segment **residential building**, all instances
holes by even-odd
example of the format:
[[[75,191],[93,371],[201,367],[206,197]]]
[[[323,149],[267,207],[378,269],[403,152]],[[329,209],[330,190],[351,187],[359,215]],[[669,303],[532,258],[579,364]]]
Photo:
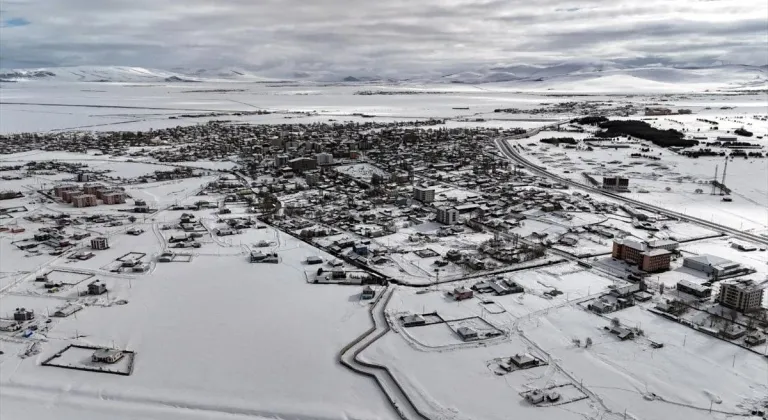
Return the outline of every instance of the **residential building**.
[[[77,174],[77,182],[90,182],[92,179],[92,174],[90,173],[85,173],[81,172]]]
[[[317,160],[315,159],[305,157],[302,157],[289,160],[288,163],[293,172],[301,172],[309,170],[313,170],[317,168]]]
[[[644,271],[649,272],[657,272],[669,270],[671,259],[671,252],[664,249],[653,249],[642,253],[642,261],[639,268]]]
[[[92,355],[92,362],[109,363],[115,363],[120,360],[124,357],[124,353],[122,351],[115,349],[104,348],[93,351],[95,352]]]
[[[122,192],[118,191],[110,191],[112,192],[107,192],[102,195],[102,198],[105,204],[109,205],[116,204],[121,204],[126,202],[126,194]]]
[[[518,353],[511,357],[510,360],[516,367],[523,369],[538,366],[539,364],[539,360],[535,358],[531,355],[527,353],[522,354]]]
[[[459,301],[472,298],[473,296],[473,291],[464,287],[458,287],[454,289],[452,294],[455,300]]]
[[[611,177],[603,177],[602,184],[602,188],[608,190],[623,192],[629,191],[629,179],[624,177],[616,176]]]
[[[694,270],[702,272],[714,277],[718,277],[735,273],[742,269],[741,264],[732,261],[724,258],[706,254],[702,254],[694,257],[686,257],[683,262],[683,266]]]
[[[280,168],[281,168],[287,165],[289,161],[289,156],[284,154],[280,154],[280,155],[275,156],[275,167]]]
[[[90,194],[80,194],[78,195],[72,196],[72,202],[75,207],[89,207],[98,205],[97,199],[96,195]]]
[[[426,320],[422,315],[416,314],[409,315],[403,316],[401,318],[403,326],[408,327],[424,325],[426,324]]]
[[[717,301],[723,306],[744,312],[761,306],[763,295],[763,288],[752,280],[748,279],[740,279],[722,283]]]
[[[94,281],[88,284],[88,294],[91,295],[100,295],[106,292],[107,292],[107,290],[106,285],[102,282],[98,280],[94,280]]]
[[[432,203],[435,199],[435,188],[429,187],[415,186],[413,189],[414,199],[423,203]]]
[[[91,240],[91,248],[95,250],[104,250],[109,248],[108,239],[105,237],[96,237]]]
[[[375,291],[372,287],[368,286],[366,286],[363,290],[361,294],[361,299],[366,300],[373,299],[375,296]]]
[[[711,296],[712,289],[710,287],[695,283],[685,279],[678,281],[676,289],[681,292],[700,298],[706,298]]]
[[[457,209],[452,207],[441,207],[437,209],[437,215],[436,220],[443,224],[448,224],[448,225],[457,223],[458,219],[458,215],[459,213]]]
[[[59,185],[54,187],[54,192],[55,196],[62,198],[62,193],[66,191],[72,191],[77,190],[77,186],[73,185]]]
[[[457,329],[457,332],[463,341],[469,341],[478,339],[478,333],[474,330],[468,327],[462,326]]]
[[[35,316],[33,310],[28,310],[22,307],[23,308],[16,308],[16,309],[13,315],[13,320],[18,322],[22,322],[26,321],[33,320]]]
[[[332,154],[330,153],[324,152],[322,153],[318,153],[316,156],[317,165],[321,166],[326,165],[332,165],[334,162],[334,158]]]

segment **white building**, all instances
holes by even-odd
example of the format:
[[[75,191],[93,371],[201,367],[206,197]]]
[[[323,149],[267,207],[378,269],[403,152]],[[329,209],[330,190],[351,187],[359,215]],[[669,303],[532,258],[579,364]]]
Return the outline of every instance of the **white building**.
[[[415,186],[413,190],[414,194],[414,199],[419,201],[423,203],[429,203],[435,201],[435,189],[431,187],[427,187]]]
[[[763,289],[752,280],[746,279],[740,279],[722,283],[717,301],[723,306],[738,310],[743,312],[751,309],[760,308],[763,296]]]
[[[332,154],[330,153],[325,152],[321,153],[318,153],[316,156],[317,161],[317,165],[332,165],[334,162],[334,158]]]
[[[438,208],[436,220],[443,224],[448,224],[448,225],[457,223],[459,211],[452,207],[442,207]]]

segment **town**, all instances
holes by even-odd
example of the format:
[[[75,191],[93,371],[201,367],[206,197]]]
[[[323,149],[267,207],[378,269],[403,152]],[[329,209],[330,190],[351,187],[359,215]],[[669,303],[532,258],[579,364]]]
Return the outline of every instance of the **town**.
[[[719,373],[745,377],[706,386],[714,396],[678,397],[653,380],[653,372],[627,366],[632,382],[649,384],[629,410],[641,418],[654,418],[672,402],[727,415],[765,415],[767,401],[743,395],[766,391],[760,375],[746,375],[768,357],[766,237],[638,196],[670,186],[638,169],[650,163],[689,159],[684,150],[625,134],[598,140],[591,120],[565,120],[534,129],[515,128],[445,127],[445,121],[434,119],[404,123],[364,122],[263,125],[217,122],[140,132],[101,132],[27,133],[3,135],[1,143],[3,190],[0,212],[3,276],[1,287],[0,339],[6,364],[42,358],[38,367],[24,363],[24,370],[72,368],[86,375],[140,376],[162,357],[150,346],[141,346],[105,325],[103,320],[131,313],[149,328],[154,324],[132,308],[147,307],[157,317],[172,317],[175,299],[192,299],[200,313],[178,320],[171,337],[194,348],[198,333],[221,328],[213,319],[238,313],[228,305],[256,305],[244,297],[299,295],[307,307],[290,310],[331,311],[313,329],[336,328],[331,319],[354,316],[363,335],[327,349],[349,373],[372,379],[405,419],[440,418],[450,388],[466,381],[478,390],[450,397],[479,418],[495,418],[504,405],[493,398],[515,399],[538,414],[559,406],[582,412],[595,403],[601,412],[616,414],[628,409],[615,391],[600,390],[601,386],[621,386],[622,377],[606,365],[627,363],[626,357],[662,360],[670,366],[663,379],[674,388],[685,377],[708,378],[709,359],[694,354],[708,347],[717,352]],[[690,175],[673,186],[709,200],[709,206],[723,208],[742,196],[724,172],[740,165],[731,146],[720,176]],[[278,300],[255,300],[277,314],[286,310]],[[631,107],[619,107],[603,115],[637,112]],[[689,115],[650,109],[644,115]],[[622,152],[615,164],[599,155]],[[126,318],[113,328],[132,330]],[[470,408],[477,399],[490,401],[481,408]],[[452,370],[444,376],[430,374],[431,369]],[[352,296],[334,304],[335,293]],[[425,392],[442,402],[432,406]],[[584,109],[568,102],[561,109]]]

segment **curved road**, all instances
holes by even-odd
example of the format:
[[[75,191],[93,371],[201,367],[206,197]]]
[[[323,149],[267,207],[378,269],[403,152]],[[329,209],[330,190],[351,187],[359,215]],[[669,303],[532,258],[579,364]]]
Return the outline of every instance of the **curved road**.
[[[503,154],[512,161],[521,164],[533,173],[550,178],[560,183],[583,189],[593,193],[605,196],[639,208],[699,225],[719,232],[728,234],[741,239],[768,245],[768,238],[759,235],[753,234],[694,217],[689,216],[660,207],[609,192],[556,175],[532,163],[518,153],[513,149],[505,138],[497,138],[495,141],[496,145]],[[558,125],[556,124],[532,130],[523,135],[510,137],[509,140],[526,138],[536,134],[543,129]]]
[[[386,288],[371,308],[370,314],[374,322],[374,326],[342,349],[339,355],[340,363],[355,372],[373,378],[388,398],[402,419],[407,420],[430,420],[414,406],[413,402],[385,367],[362,361],[358,358],[360,353],[390,330],[389,325],[385,317],[384,311],[395,289],[391,286]]]

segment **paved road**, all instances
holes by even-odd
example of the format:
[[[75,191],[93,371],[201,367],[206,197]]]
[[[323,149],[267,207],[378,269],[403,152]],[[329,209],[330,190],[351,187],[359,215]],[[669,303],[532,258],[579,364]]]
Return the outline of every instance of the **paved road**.
[[[556,175],[532,163],[514,150],[506,140],[513,139],[519,139],[532,136],[538,133],[542,128],[529,131],[524,135],[516,136],[508,138],[497,138],[495,142],[500,151],[512,161],[522,165],[535,174],[550,178],[560,183],[583,189],[595,194],[599,194],[638,208],[689,222],[723,233],[729,234],[735,237],[746,240],[763,244],[768,244],[768,238],[759,235],[753,234],[694,217],[689,216],[660,207],[636,200],[630,199],[621,195],[609,192]]]
[[[402,419],[407,420],[429,420],[419,412],[405,392],[386,368],[360,360],[359,354],[374,342],[387,333],[390,329],[384,314],[387,305],[394,291],[394,287],[387,287],[370,311],[375,326],[364,333],[340,352],[340,362],[354,372],[373,378],[388,398]]]

